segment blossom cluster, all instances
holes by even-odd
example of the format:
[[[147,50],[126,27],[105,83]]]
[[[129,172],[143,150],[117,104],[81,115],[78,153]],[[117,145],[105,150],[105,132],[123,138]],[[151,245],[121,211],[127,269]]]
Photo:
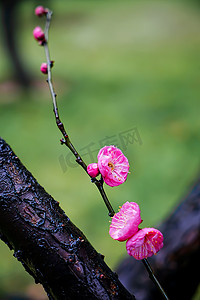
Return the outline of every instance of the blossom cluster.
[[[126,241],[126,248],[129,255],[139,260],[149,257],[158,252],[163,246],[163,237],[162,233],[158,230],[154,228],[145,228],[141,229],[138,227],[142,222],[140,214],[140,209],[137,203],[133,202],[125,202],[118,212],[113,216],[109,231],[110,236],[114,239],[120,241]],[[125,182],[127,178],[129,171],[129,164],[128,160],[124,155],[121,150],[112,145],[110,146],[106,146],[101,149],[100,150],[97,157],[99,162],[89,164],[87,168],[87,173],[92,177],[97,177],[100,173],[105,183],[112,187],[117,186]]]
[[[138,226],[142,222],[140,214],[140,209],[137,203],[133,202],[125,202],[121,208],[118,213],[116,213],[112,219],[109,232],[110,236],[114,239],[120,241],[125,241],[127,240],[126,244],[126,248],[129,255],[139,260],[150,257],[158,252],[163,246],[163,237],[162,233],[158,230],[154,228],[147,228],[139,229]]]
[[[44,46],[47,42],[44,31],[42,29],[40,26],[36,26],[33,31],[33,35],[36,40],[40,46]],[[35,12],[36,16],[40,17],[45,16],[47,15],[48,11],[48,9],[43,7],[44,6],[38,6],[37,8],[36,6]],[[48,68],[47,63],[42,63],[40,69],[43,74],[47,74],[48,72]],[[52,68],[54,63],[52,60],[50,63],[50,68]]]

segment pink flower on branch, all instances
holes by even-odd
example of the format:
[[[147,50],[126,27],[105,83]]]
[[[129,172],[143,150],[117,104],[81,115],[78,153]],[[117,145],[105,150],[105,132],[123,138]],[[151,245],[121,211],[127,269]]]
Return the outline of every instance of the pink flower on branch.
[[[139,206],[137,203],[131,202],[126,201],[128,202],[124,203],[119,212],[115,214],[112,220],[110,227],[109,233],[112,238],[119,241],[124,241],[131,237],[138,232],[138,228],[139,224],[143,221],[141,219]]]
[[[34,37],[39,43],[41,46],[45,41],[45,35],[42,29],[40,28],[42,27],[37,26],[33,31],[33,35]]]
[[[113,187],[113,186],[117,186],[125,182],[126,180],[129,169],[129,164],[128,160],[124,155],[121,150],[117,148],[114,146],[105,146],[99,151],[98,156],[98,167],[101,174],[106,184]]]
[[[99,171],[97,163],[92,163],[87,166],[87,170],[88,174],[92,177],[95,177],[99,175]]]
[[[163,246],[163,237],[162,233],[158,230],[153,228],[144,228],[140,230],[134,235],[126,242],[126,247],[128,254],[138,260],[144,259],[148,257],[150,257],[158,252]]]
[[[48,10],[46,9],[42,6],[37,6],[35,9],[35,15],[39,16],[40,17],[47,14]]]

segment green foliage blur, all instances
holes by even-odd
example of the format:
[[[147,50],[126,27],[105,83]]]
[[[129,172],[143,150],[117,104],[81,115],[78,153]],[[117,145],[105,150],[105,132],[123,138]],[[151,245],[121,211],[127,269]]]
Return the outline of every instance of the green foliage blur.
[[[49,41],[51,59],[56,62],[52,72],[61,118],[75,146],[83,156],[87,164],[93,162],[87,152],[92,149],[92,156],[95,160],[101,143],[110,141],[122,147],[121,134],[136,127],[143,143],[130,140],[124,153],[129,158],[131,174],[124,185],[114,188],[106,187],[106,191],[115,210],[126,201],[134,201],[139,204],[142,212],[143,226],[157,226],[173,209],[187,192],[199,174],[199,131],[200,123],[199,110],[200,88],[200,9],[197,3],[192,1],[151,1],[112,0],[102,1],[94,0],[60,1],[50,1],[50,7],[53,11],[53,18],[50,30]],[[40,2],[23,1],[19,6],[19,28],[18,43],[23,61],[33,80],[32,87],[29,91],[24,91],[18,87],[12,79],[13,68],[1,37],[0,54],[0,119],[1,137],[7,141],[24,164],[46,190],[57,200],[70,218],[84,233],[97,251],[105,255],[105,260],[112,269],[126,254],[125,243],[113,241],[108,234],[109,222],[107,211],[98,192],[81,168],[75,166],[67,148],[59,143],[61,135],[55,124],[50,95],[46,81],[46,76],[40,73],[40,64],[45,60],[44,49],[37,44],[32,35],[33,28],[38,25],[44,26],[44,19],[38,19],[34,14],[34,5]],[[22,268],[2,241],[0,247],[0,296],[7,292],[23,291],[34,281]],[[47,1],[42,3],[47,6]]]

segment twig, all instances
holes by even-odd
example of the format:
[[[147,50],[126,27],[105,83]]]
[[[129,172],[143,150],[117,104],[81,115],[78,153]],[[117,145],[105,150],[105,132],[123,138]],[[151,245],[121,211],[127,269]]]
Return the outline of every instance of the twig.
[[[49,53],[48,42],[48,34],[52,15],[52,11],[48,11],[46,15],[45,36],[45,41],[44,45],[47,62],[48,77],[47,80],[49,87],[53,103],[53,110],[55,115],[56,121],[57,126],[61,132],[63,136],[64,137],[60,140],[62,145],[63,144],[64,144],[69,148],[76,158],[76,162],[83,168],[91,179],[91,183],[95,183],[101,195],[108,210],[110,218],[114,216],[115,212],[111,204],[108,199],[104,189],[103,186],[103,179],[97,180],[97,179],[90,176],[87,172],[87,166],[73,145],[70,140],[68,135],[65,130],[64,126],[60,119],[58,109],[56,98],[56,94],[54,90],[51,78],[51,62]],[[166,294],[155,276],[151,267],[147,260],[148,259],[144,259],[142,260],[149,274],[149,276],[155,284],[161,293],[164,299],[169,300]]]
[[[162,294],[163,298],[164,299],[169,300],[169,299],[166,294],[164,290],[157,279],[147,259],[143,259],[142,261],[145,267],[149,274],[150,279],[152,280],[157,287],[161,294]]]
[[[65,130],[64,126],[60,119],[58,109],[56,98],[56,94],[54,90],[51,78],[51,63],[48,44],[48,34],[52,15],[52,11],[48,11],[46,15],[45,37],[45,41],[44,46],[47,63],[48,76],[47,80],[49,87],[53,103],[53,110],[55,115],[56,121],[57,126],[61,132],[63,136],[64,137],[60,140],[62,145],[63,144],[64,144],[69,148],[76,158],[76,162],[81,166],[90,177],[92,182],[96,185],[100,193],[109,212],[109,216],[113,217],[115,213],[108,199],[104,189],[103,186],[103,180],[97,180],[96,178],[92,178],[87,172],[87,166],[78,152],[70,140],[68,135]]]

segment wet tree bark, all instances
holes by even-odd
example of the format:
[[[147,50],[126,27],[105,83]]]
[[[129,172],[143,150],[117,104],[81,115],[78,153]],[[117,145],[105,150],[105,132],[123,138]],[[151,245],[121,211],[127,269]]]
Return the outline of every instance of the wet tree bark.
[[[152,257],[149,261],[156,275],[168,296],[172,300],[182,299],[187,300],[191,300],[200,282],[199,278],[200,262],[200,181],[199,179],[189,194],[178,206],[173,213],[169,216],[167,220],[163,222],[159,228],[164,236],[164,247],[156,256]],[[134,294],[137,300],[156,300],[161,298],[158,292],[145,272],[143,265],[134,260],[130,257],[123,260],[118,267],[117,271],[119,278],[124,285],[130,292],[134,291]]]
[[[0,237],[10,248],[14,250],[14,256],[21,262],[28,273],[32,275],[37,283],[41,283],[44,287],[48,295],[49,299],[103,299],[136,299],[123,286],[118,279],[116,274],[113,273],[105,263],[102,255],[96,252],[84,235],[70,220],[59,206],[59,203],[52,198],[39,184],[31,174],[22,164],[18,158],[4,140],[0,138]]]

